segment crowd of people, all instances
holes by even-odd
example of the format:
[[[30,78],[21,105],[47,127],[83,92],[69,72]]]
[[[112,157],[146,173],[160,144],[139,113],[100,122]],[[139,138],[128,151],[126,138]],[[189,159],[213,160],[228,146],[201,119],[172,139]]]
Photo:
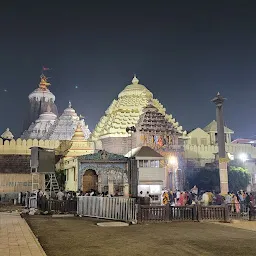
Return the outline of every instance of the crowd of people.
[[[227,204],[231,206],[232,211],[239,212],[243,212],[247,210],[250,205],[255,205],[255,199],[252,193],[244,192],[246,191],[241,190],[236,193],[232,192],[228,192],[225,196],[219,193],[215,193],[212,191],[206,191],[199,193],[197,187],[195,186],[189,191],[179,191],[173,192],[169,190],[163,190],[161,197],[161,204],[164,205],[170,204],[172,206],[181,206],[199,204],[206,206],[213,205],[220,205]]]

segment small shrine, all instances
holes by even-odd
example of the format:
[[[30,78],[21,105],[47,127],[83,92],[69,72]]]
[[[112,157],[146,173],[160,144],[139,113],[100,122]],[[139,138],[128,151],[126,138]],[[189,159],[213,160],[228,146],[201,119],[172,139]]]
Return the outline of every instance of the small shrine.
[[[89,191],[93,189],[102,192],[107,192],[112,195],[116,194],[125,196],[129,196],[129,189],[127,171],[128,158],[121,155],[113,154],[103,150],[101,150],[96,153],[82,156],[78,157],[79,167],[78,183],[78,187],[84,192]]]

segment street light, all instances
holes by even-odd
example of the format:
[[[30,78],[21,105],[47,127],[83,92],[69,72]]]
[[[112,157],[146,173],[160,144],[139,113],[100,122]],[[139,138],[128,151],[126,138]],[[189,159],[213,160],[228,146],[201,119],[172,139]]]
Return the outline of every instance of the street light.
[[[135,133],[136,131],[136,127],[134,126],[130,126],[132,127],[128,127],[127,126],[126,131],[129,135],[130,132],[131,136],[131,158],[132,156],[132,147],[133,149],[132,140],[132,133]]]
[[[176,171],[178,168],[178,159],[177,157],[172,155],[168,159],[168,165],[171,166],[172,171],[168,173],[170,174],[169,175],[171,174],[172,173],[171,178],[170,175],[169,178],[169,183],[170,181],[170,177],[171,179],[172,177],[172,189],[173,191],[177,189],[177,184],[176,184],[177,182]]]
[[[174,167],[177,167],[178,165],[178,160],[176,156],[170,156],[168,160],[169,164],[170,165]]]
[[[240,153],[238,156],[239,160],[240,159],[244,164],[247,159],[248,161],[248,157],[246,153]]]

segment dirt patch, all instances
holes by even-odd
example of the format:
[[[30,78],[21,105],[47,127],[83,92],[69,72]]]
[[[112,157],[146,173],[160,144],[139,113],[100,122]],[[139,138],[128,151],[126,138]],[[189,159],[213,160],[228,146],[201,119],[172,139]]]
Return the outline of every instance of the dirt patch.
[[[48,256],[66,256],[79,255],[98,256],[105,255],[118,256],[122,255],[127,256],[153,256],[170,255],[181,256],[186,255],[195,256],[236,255],[254,255],[256,250],[256,246],[254,242],[256,238],[256,232],[249,231],[210,223],[195,223],[191,222],[181,223],[160,223],[144,225],[132,225],[128,227],[115,227],[103,228],[96,225],[99,220],[87,218],[81,218],[77,217],[71,218],[55,219],[50,217],[38,216],[28,216],[26,219],[43,247]]]

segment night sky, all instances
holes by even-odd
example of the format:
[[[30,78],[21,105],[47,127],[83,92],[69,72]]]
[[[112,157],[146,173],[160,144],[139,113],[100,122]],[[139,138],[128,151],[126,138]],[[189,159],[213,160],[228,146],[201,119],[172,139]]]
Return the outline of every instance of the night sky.
[[[28,94],[38,87],[40,73],[42,65],[53,69],[46,74],[52,84],[49,89],[55,94],[58,108],[60,113],[68,106],[69,99],[78,113],[84,116],[91,131],[112,101],[125,86],[130,84],[134,72],[140,80],[154,95],[187,131],[197,127],[203,127],[215,118],[215,105],[209,101],[219,92],[228,99],[225,103],[225,121],[227,126],[235,131],[235,137],[252,137],[256,134],[256,4],[251,1],[136,1],[19,1],[19,4],[9,3],[1,4],[0,13],[0,106],[1,110],[0,133],[8,126],[17,137],[21,134],[24,119],[28,113]]]

